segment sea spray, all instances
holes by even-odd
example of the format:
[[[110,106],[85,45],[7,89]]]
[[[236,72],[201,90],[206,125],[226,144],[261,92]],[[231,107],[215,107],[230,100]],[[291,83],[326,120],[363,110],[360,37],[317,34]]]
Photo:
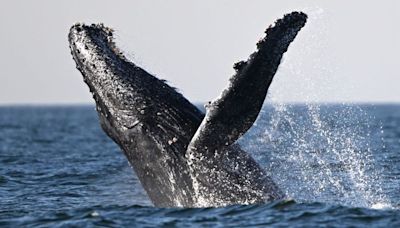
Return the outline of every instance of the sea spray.
[[[301,202],[325,202],[360,207],[375,207],[375,205],[391,205],[381,188],[380,173],[374,159],[370,143],[371,139],[369,136],[372,129],[368,125],[369,117],[358,106],[334,105],[324,105],[320,106],[315,104],[293,105],[277,104],[265,107],[262,115],[257,122],[257,126],[241,141],[246,150],[253,152],[253,156],[263,164],[268,164],[266,168],[281,188],[285,190],[289,197]]]

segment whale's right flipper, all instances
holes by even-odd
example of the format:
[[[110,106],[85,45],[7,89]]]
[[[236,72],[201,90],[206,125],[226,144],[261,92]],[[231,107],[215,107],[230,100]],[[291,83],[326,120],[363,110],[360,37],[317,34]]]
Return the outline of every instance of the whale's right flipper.
[[[305,24],[307,19],[307,15],[301,12],[293,12],[286,15],[281,19],[277,20],[274,26],[269,27],[266,31],[266,37],[257,44],[258,50],[250,56],[246,62],[240,62],[235,64],[236,73],[230,80],[230,84],[228,88],[224,90],[221,96],[206,106],[206,115],[188,147],[188,152],[198,152],[207,153],[207,151],[213,152],[227,146],[232,144],[252,126],[258,115],[263,104],[268,89],[277,70],[283,55],[287,50],[289,45],[294,39],[299,31]]]

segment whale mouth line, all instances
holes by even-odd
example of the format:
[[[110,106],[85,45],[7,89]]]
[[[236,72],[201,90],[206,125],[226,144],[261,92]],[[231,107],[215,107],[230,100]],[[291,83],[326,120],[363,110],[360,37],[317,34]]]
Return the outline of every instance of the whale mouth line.
[[[108,136],[118,144],[124,153],[154,205],[161,207],[213,207],[234,204],[244,204],[263,203],[267,201],[284,198],[284,194],[253,158],[238,145],[236,141],[252,127],[261,109],[269,87],[281,61],[290,44],[307,21],[307,15],[301,12],[292,12],[279,19],[265,31],[266,36],[257,43],[257,50],[246,60],[234,64],[235,73],[229,81],[228,87],[215,99],[207,104],[205,114],[164,81],[157,78],[128,60],[114,42],[114,30],[101,24],[88,25],[77,23],[71,27],[68,38],[72,55],[77,67],[94,98],[101,126]]]

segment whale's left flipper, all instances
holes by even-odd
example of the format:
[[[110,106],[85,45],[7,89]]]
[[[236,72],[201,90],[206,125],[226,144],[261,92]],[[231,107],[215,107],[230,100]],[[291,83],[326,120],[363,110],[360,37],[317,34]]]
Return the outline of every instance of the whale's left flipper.
[[[294,39],[299,31],[305,24],[307,19],[307,15],[301,12],[293,12],[276,21],[275,25],[266,29],[266,37],[257,44],[258,50],[250,56],[246,62],[239,62],[235,64],[236,74],[231,78],[229,87],[223,91],[222,95],[211,103],[206,106],[206,115],[188,147],[189,151],[194,150],[203,152],[209,151],[213,152],[223,147],[227,147],[233,143],[251,127],[256,119],[263,104],[268,89],[277,70],[283,55],[287,50],[289,45]]]
[[[283,55],[287,50],[289,45],[294,39],[301,28],[306,24],[307,16],[303,13],[293,12],[276,21],[275,25],[267,29],[265,38],[257,44],[258,50],[245,62],[235,63],[236,74],[231,78],[229,87],[223,91],[221,96],[206,106],[206,115],[189,144],[186,154],[191,169],[191,173],[198,202],[203,206],[218,205],[260,203],[283,198],[284,195],[265,170],[247,153],[234,142],[251,127],[256,119],[262,107],[268,89],[277,70]]]

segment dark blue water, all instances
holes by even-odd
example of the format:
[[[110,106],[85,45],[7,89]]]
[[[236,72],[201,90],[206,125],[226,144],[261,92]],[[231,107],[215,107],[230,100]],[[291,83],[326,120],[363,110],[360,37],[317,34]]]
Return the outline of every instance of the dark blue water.
[[[233,206],[222,208],[172,209],[154,208],[119,149],[100,129],[94,108],[89,106],[15,107],[0,107],[0,226],[16,227],[21,226],[105,226],[110,227],[129,226],[134,227],[169,226],[218,226],[222,227],[261,226],[377,226],[400,227],[400,178],[400,105],[365,105],[359,106],[323,105],[276,105],[265,107],[255,127],[239,141],[266,169],[290,199],[261,205]]]

